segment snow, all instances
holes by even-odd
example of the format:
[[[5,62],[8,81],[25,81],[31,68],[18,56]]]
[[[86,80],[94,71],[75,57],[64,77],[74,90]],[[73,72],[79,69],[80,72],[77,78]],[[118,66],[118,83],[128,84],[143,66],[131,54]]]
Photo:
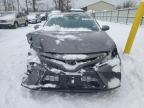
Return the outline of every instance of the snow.
[[[27,40],[25,35],[33,30],[34,25],[30,25],[27,27],[23,27],[16,29],[0,29],[0,86],[1,84],[0,93],[0,108],[51,108],[49,107],[58,108],[68,108],[66,107],[75,108],[131,108],[144,108],[144,73],[143,75],[144,67],[144,52],[143,48],[144,44],[144,36],[143,38],[144,31],[144,27],[140,27],[130,56],[124,55],[122,51],[124,48],[130,29],[131,25],[118,24],[114,23],[104,22],[99,21],[101,26],[107,24],[112,28],[108,32],[116,43],[117,44],[122,62],[123,69],[122,70],[122,82],[121,87],[115,90],[111,91],[97,93],[85,94],[68,94],[52,92],[47,92],[31,91],[22,87],[21,86],[22,76],[26,71],[27,57],[27,53],[29,50],[29,45],[27,44]],[[112,85],[113,85],[117,82],[114,81]]]
[[[62,65],[65,69],[69,70],[73,70],[77,68],[78,67],[84,63],[77,63],[74,65],[73,66],[60,61],[59,61],[52,59],[53,60],[49,60],[51,61],[58,64]]]
[[[63,32],[76,31],[92,31],[90,29],[84,28],[64,28],[57,25],[54,25],[50,27],[49,26],[45,26],[42,28],[37,29],[38,32],[38,30],[51,31],[56,31]]]
[[[13,20],[15,18],[16,14],[6,14],[8,15],[1,16],[0,19],[1,20]]]
[[[36,14],[31,14],[27,16],[29,20],[32,19],[36,19]]]
[[[55,88],[57,86],[54,84],[47,84],[43,85],[36,85],[38,86],[32,85],[22,85],[24,86],[28,87],[27,86],[31,89],[37,89],[41,87],[46,88]]]
[[[62,42],[60,40],[56,40],[56,44],[58,45]]]
[[[120,64],[120,61],[118,57],[116,57],[113,59],[108,61],[107,64],[111,66],[115,66],[116,64]]]
[[[31,54],[27,57],[27,61],[28,63],[32,62],[40,64],[41,63],[39,57],[37,56],[37,52],[31,48],[29,52]]]
[[[50,35],[49,36],[53,37],[51,38],[55,38],[58,40],[55,41],[57,45],[59,45],[66,40],[77,40],[82,41],[82,39],[81,38],[74,35],[67,35],[67,31],[68,32],[76,31],[74,32],[78,31],[76,32],[80,31],[84,31],[82,32],[87,31],[92,31],[90,29],[82,28],[64,28],[57,25],[54,25],[50,27],[48,26],[46,26],[42,27],[42,26],[38,29],[33,31],[42,31],[40,32],[47,31],[56,31],[60,33],[60,35],[54,35],[56,36]]]
[[[68,60],[73,60],[82,59],[80,60],[85,59],[89,56],[80,54],[79,55],[71,54],[65,54],[67,55],[63,55],[63,59]]]
[[[58,74],[62,71],[54,68],[51,69],[48,69],[51,71]]]
[[[61,13],[52,13],[50,14],[49,15],[49,20],[53,18],[63,18],[65,16],[60,14]]]
[[[121,72],[120,67],[120,65],[116,65],[118,66],[114,66],[112,69],[112,71],[117,73],[120,72]]]
[[[59,14],[62,12],[58,10],[57,10],[56,11],[52,11],[48,16],[48,17],[53,18],[53,16],[59,17],[57,16],[62,17],[64,16]]]
[[[110,82],[108,82],[108,87],[110,88],[114,88],[118,86],[119,84],[120,86],[120,80],[116,78],[113,78],[113,80],[112,78]]]
[[[84,10],[83,9],[79,9],[74,8],[70,9],[70,11],[75,12],[84,12]]]
[[[46,15],[46,13],[42,13],[41,15],[40,13],[40,17],[45,17]]]
[[[57,35],[52,37],[59,39],[55,41],[57,42],[55,43],[59,44],[62,42],[60,41],[71,40],[81,40],[81,39],[73,35]]]
[[[46,88],[55,88],[57,86],[53,84],[47,84],[43,86]]]

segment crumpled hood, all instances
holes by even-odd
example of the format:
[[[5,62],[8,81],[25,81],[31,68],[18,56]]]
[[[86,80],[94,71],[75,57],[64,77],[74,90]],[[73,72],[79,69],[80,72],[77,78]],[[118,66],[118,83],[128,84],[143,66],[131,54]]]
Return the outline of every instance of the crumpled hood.
[[[115,44],[111,38],[104,32],[103,31],[97,32],[93,31],[81,32],[80,31],[76,32],[55,32],[45,31],[39,30],[41,31],[32,32],[34,33],[29,33],[27,36],[28,40],[32,40],[32,47],[35,48],[39,48],[43,49],[40,51],[46,52],[63,53],[72,54],[87,53],[100,52],[107,51],[111,51],[115,48]]]

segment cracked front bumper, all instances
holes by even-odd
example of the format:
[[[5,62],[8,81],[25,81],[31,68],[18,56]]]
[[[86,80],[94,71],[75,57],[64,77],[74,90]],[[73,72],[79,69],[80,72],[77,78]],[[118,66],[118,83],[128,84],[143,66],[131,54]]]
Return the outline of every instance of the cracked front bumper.
[[[55,91],[74,92],[91,92],[104,91],[114,89],[120,87],[121,79],[121,68],[120,59],[118,58],[116,59],[120,61],[118,62],[113,62],[112,60],[109,62],[99,67],[98,70],[93,69],[92,70],[90,66],[85,72],[74,72],[76,73],[64,72],[60,71],[59,73],[56,73],[41,64],[37,64],[35,63],[30,65],[32,66],[28,68],[28,72],[24,78],[23,79],[22,86],[34,90],[44,90]]]

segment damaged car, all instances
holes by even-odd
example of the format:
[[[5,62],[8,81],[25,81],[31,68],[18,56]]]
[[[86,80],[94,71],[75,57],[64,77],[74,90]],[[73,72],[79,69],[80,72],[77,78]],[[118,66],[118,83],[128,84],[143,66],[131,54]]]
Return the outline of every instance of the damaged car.
[[[27,71],[24,77],[23,76],[22,86],[34,90],[45,90],[53,91],[76,92],[94,92],[110,90],[120,87],[121,83],[121,61],[117,49],[116,45],[112,39],[108,35],[105,31],[109,30],[109,26],[104,26],[100,27],[97,21],[87,14],[83,13],[72,12],[70,13],[62,13],[58,15],[52,15],[44,25],[43,27],[39,27],[33,32],[27,34],[27,39],[30,46],[30,51],[28,52],[28,56]]]

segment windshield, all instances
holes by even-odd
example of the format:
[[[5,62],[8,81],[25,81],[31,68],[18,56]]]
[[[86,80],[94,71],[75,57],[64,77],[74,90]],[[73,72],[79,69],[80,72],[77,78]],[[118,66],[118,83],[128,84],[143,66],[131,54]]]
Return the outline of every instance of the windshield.
[[[17,14],[13,13],[1,13],[0,16],[15,16]]]
[[[50,17],[46,25],[50,27],[53,26],[57,25],[64,28],[75,28],[73,29],[79,28],[83,28],[88,29],[94,31],[99,31],[99,27],[98,24],[96,24],[95,20],[90,17],[90,16],[85,15],[81,15],[75,14],[77,15],[57,15],[51,16],[51,19]]]

